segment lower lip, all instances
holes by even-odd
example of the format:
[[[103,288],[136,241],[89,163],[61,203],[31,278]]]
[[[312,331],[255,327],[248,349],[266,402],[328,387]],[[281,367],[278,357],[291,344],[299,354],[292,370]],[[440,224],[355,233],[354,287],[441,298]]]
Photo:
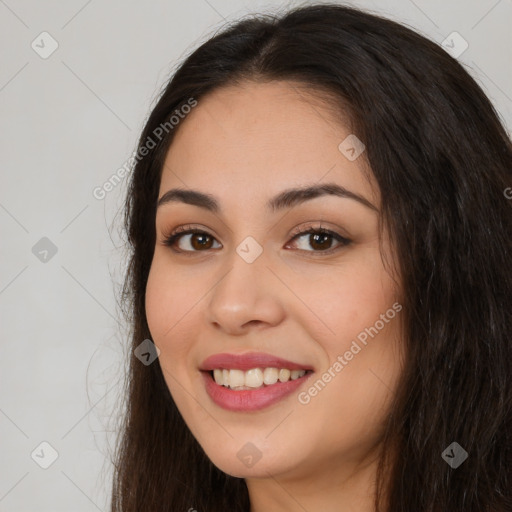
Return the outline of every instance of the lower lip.
[[[214,403],[219,406],[230,411],[247,412],[263,409],[282,400],[295,391],[307,380],[312,373],[308,373],[302,377],[282,383],[278,382],[269,386],[265,386],[251,390],[247,390],[235,391],[216,383],[210,373],[202,370],[203,379],[204,377],[207,392]]]

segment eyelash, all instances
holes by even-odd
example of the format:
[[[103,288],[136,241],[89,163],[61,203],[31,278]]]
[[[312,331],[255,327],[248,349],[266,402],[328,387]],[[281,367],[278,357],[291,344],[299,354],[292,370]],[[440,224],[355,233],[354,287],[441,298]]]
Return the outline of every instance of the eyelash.
[[[313,253],[323,255],[329,255],[344,247],[348,246],[352,241],[333,231],[321,227],[321,225],[316,228],[311,225],[304,230],[299,229],[292,233],[290,242],[305,235],[312,234],[328,235],[340,243],[338,246],[324,250],[310,250],[297,249],[302,252]],[[184,253],[188,256],[201,252],[207,252],[205,251],[174,249],[176,243],[182,236],[190,234],[202,234],[214,238],[214,237],[207,232],[189,225],[185,225],[177,228],[169,235],[164,239],[163,244],[169,247],[175,252],[180,253]]]

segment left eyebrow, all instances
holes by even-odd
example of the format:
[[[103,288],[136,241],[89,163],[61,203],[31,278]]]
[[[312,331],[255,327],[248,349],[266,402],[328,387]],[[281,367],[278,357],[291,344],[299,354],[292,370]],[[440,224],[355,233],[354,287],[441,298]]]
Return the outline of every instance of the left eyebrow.
[[[286,208],[290,208],[306,201],[325,195],[331,195],[354,200],[375,211],[379,210],[364,197],[341,186],[335,183],[326,183],[328,184],[310,186],[302,188],[289,189],[282,192],[273,198],[267,203],[267,207],[273,211],[277,211]]]
[[[332,195],[344,198],[352,199],[377,212],[379,211],[372,203],[362,196],[343,187],[335,183],[327,183],[327,184],[288,189],[281,192],[267,202],[266,207],[273,212],[298,205],[312,199],[326,195]],[[206,194],[196,190],[174,188],[168,191],[158,200],[157,207],[173,202],[180,202],[204,208],[210,211],[217,213],[221,211],[220,204],[218,200],[210,194]]]

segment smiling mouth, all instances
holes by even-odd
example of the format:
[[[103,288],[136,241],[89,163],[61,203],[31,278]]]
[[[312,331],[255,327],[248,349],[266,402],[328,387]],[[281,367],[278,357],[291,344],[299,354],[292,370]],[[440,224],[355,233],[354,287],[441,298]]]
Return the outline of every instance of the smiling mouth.
[[[240,391],[253,390],[262,388],[272,386],[278,383],[284,383],[299,379],[312,372],[311,370],[291,370],[287,368],[281,368],[269,367],[265,368],[255,368],[245,371],[238,369],[227,369],[219,368],[208,372],[217,385],[227,388],[234,391]]]

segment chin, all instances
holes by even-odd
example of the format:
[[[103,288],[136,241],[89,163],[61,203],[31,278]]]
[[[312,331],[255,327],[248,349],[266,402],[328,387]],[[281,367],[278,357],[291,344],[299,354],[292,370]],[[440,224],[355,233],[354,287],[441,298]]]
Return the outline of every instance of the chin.
[[[224,453],[214,452],[206,453],[210,460],[218,469],[231,476],[239,478],[265,478],[284,473],[292,469],[297,464],[291,463],[289,457],[283,456],[271,456],[265,451],[261,451],[253,444],[249,442],[237,450],[231,447],[227,449]]]

